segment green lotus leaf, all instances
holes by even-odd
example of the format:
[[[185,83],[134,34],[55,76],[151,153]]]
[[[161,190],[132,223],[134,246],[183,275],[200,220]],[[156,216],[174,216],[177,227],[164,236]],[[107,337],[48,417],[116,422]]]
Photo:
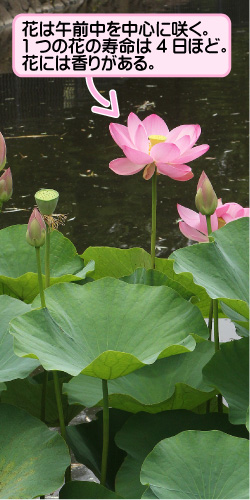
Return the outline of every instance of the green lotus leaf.
[[[249,419],[249,408],[248,406],[246,417],[246,427],[248,431],[250,430]]]
[[[23,409],[35,417],[40,418],[41,414],[42,387],[43,373],[33,377],[29,377],[24,380],[14,380],[6,383],[6,390],[1,397],[1,402],[11,404]],[[45,412],[45,423],[50,426],[59,426],[59,420],[54,387],[54,382],[51,374],[49,372],[49,379],[47,384]],[[72,420],[75,416],[81,412],[83,406],[77,405],[69,405],[67,397],[63,395],[62,399],[64,418],[66,424]],[[69,376],[59,372],[59,380],[60,384],[68,380]],[[29,360],[27,357],[23,359]]]
[[[20,358],[14,353],[13,342],[13,337],[8,333],[9,322],[15,317],[31,310],[31,306],[24,303],[23,302],[6,295],[0,295],[0,315],[1,319],[0,324],[0,382],[13,380],[19,378],[21,379],[27,377],[39,364],[38,360],[33,360],[26,358]]]
[[[152,364],[158,358],[193,350],[196,344],[191,334],[206,338],[208,334],[207,327],[199,309],[180,297],[178,293],[165,286],[159,287],[149,287],[145,285],[131,285],[111,277],[86,284],[82,287],[72,284],[58,284],[45,291],[47,308],[32,311],[20,316],[10,323],[10,331],[15,337],[14,347],[17,355],[37,357],[46,370],[60,370],[75,376],[81,373],[103,379],[113,379],[127,374],[145,365]]]
[[[189,273],[185,273],[177,274],[174,270],[174,260],[170,259],[156,258],[155,265],[157,270],[166,275],[170,279],[174,281],[180,285],[185,288],[192,297],[191,301],[200,309],[204,317],[209,317],[209,313],[210,305],[211,300],[204,288],[194,283],[193,276]],[[222,316],[220,309],[219,311],[220,318]]]
[[[84,262],[86,263],[93,259],[96,264],[95,271],[90,276],[96,280],[105,277],[123,278],[125,281],[137,283],[141,272],[138,268],[145,268],[145,270],[149,270],[149,274],[146,274],[144,278],[140,277],[140,282],[146,284],[152,284],[152,275],[150,279],[151,258],[149,254],[144,250],[140,248],[121,249],[110,247],[89,247],[83,254]],[[209,317],[210,298],[203,287],[196,285],[193,281],[193,277],[188,273],[176,274],[173,270],[174,261],[169,259],[156,258],[156,271],[163,273],[171,280],[168,285],[177,290],[183,297],[185,292],[185,297],[192,297],[192,302],[196,304],[202,312],[204,317]],[[160,277],[156,273],[154,281],[160,281]],[[128,277],[138,269],[138,272],[132,278]],[[168,284],[163,281],[161,284]],[[223,316],[220,311],[220,316]]]
[[[152,365],[144,367],[139,370],[118,379],[112,380],[108,383],[109,399],[109,406],[129,411],[135,413],[142,411],[156,413],[164,410],[181,408],[190,409],[213,397],[214,393],[208,385],[203,382],[202,377],[202,369],[208,362],[214,354],[214,347],[212,342],[203,342],[198,344],[193,352],[178,355],[163,359],[158,360]],[[72,378],[69,383],[64,384],[63,388],[63,392],[67,394],[71,403],[77,403],[88,407],[99,406],[103,406],[102,395],[102,385],[100,380],[80,374],[76,377]]]
[[[86,264],[91,260],[95,260],[95,271],[90,276],[96,280],[105,277],[109,277],[120,278],[132,274],[138,267],[144,267],[149,270],[151,266],[151,257],[146,251],[140,248],[125,249],[121,249],[110,247],[88,247],[81,256]]]
[[[0,385],[0,394],[4,391],[8,390],[7,389],[6,384],[5,384],[1,382]]]
[[[245,302],[236,300],[225,299],[220,302],[221,307],[226,316],[231,319],[231,320],[235,325],[236,331],[239,336],[248,337],[249,335],[249,307]]]
[[[211,413],[203,415],[198,415],[190,411],[184,410],[171,410],[152,415],[144,413],[140,413],[129,418],[122,428],[116,435],[115,441],[119,447],[127,453],[127,456],[120,468],[116,477],[116,491],[125,498],[140,498],[146,488],[140,481],[140,472],[142,464],[147,456],[153,449],[156,444],[163,439],[173,436],[185,430],[208,430],[217,429],[236,436],[247,438],[248,436],[245,426],[236,426],[229,423],[227,415],[216,413]]]
[[[248,440],[232,436],[216,430],[206,432],[190,430],[160,441],[144,461],[141,471],[141,483],[150,486],[141,498],[178,499],[194,498],[211,499],[243,499],[248,498],[249,491],[248,476]]]
[[[248,303],[249,297],[249,286],[248,279],[249,273],[248,262],[249,218],[245,217],[234,221],[218,230],[212,233],[214,241],[209,243],[197,244],[177,250],[170,256],[175,260],[174,269],[175,273],[187,272],[191,273],[195,283],[205,288],[208,294],[212,298],[223,298],[240,300]]]
[[[37,275],[36,254],[34,248],[27,244],[26,239],[27,225],[16,225],[0,230],[0,245],[1,249],[0,260],[0,294],[7,294],[24,301],[30,303],[39,292]],[[82,279],[86,276],[86,272],[93,270],[93,264],[90,263],[90,268],[84,271],[84,262],[77,254],[74,245],[58,231],[54,230],[51,235],[50,269],[51,273],[51,285],[60,282],[65,282],[76,281]],[[44,268],[44,263],[45,245],[41,249],[42,271]]]
[[[65,471],[70,462],[70,458],[67,446],[61,436],[55,431],[49,430],[45,424],[22,410],[13,406],[0,403],[0,466],[1,472],[0,493],[0,497],[5,499],[16,498],[22,499],[27,498],[34,498],[38,496],[48,494],[57,489],[63,484]]]
[[[122,498],[112,491],[109,490],[103,486],[99,484],[94,482],[80,481],[73,481],[65,484],[62,488],[59,493],[59,498],[62,499],[117,499]]]
[[[103,412],[99,411],[97,414],[97,419],[90,422],[77,425],[68,426],[66,429],[67,435],[67,441],[75,456],[77,461],[84,464],[87,467],[100,479],[101,474],[101,470],[103,431]],[[114,439],[116,434],[119,431],[130,416],[130,413],[114,409],[110,409],[109,414],[109,455],[106,482],[106,486],[114,491],[115,476],[125,457],[125,452],[116,446]]]
[[[246,422],[246,414],[249,403],[249,338],[243,338],[241,339],[221,344],[220,349],[212,358],[204,368],[203,372],[205,380],[217,389],[225,398],[229,406],[229,418],[232,423],[239,424]]]
[[[187,300],[189,300],[193,297],[193,293],[189,291],[183,286],[179,283],[160,272],[152,269],[147,270],[144,268],[138,268],[131,275],[120,278],[121,280],[131,284],[144,284],[150,286],[160,286],[165,285],[177,291],[181,296]]]

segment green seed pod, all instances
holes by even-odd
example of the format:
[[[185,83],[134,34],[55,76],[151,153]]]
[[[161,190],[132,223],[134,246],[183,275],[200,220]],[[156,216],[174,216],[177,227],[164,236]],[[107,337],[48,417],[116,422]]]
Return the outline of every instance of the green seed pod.
[[[36,192],[35,197],[36,203],[42,215],[51,215],[53,214],[58,202],[59,197],[59,193],[55,190],[51,189],[40,189],[40,190]]]

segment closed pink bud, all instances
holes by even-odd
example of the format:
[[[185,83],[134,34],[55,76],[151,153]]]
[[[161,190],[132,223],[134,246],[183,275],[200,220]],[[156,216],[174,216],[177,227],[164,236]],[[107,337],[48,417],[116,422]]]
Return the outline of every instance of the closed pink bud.
[[[197,187],[197,193],[195,198],[195,202],[197,210],[203,215],[210,216],[214,213],[216,209],[218,204],[218,200],[216,194],[210,181],[204,171],[203,171],[200,177]]]
[[[12,195],[12,176],[10,168],[8,168],[2,175],[0,178],[0,205],[10,199]]]
[[[5,141],[3,136],[0,131],[0,171],[4,168],[6,161],[6,146]]]
[[[26,235],[26,239],[29,244],[37,248],[43,246],[43,245],[45,241],[45,237],[46,227],[43,219],[39,211],[35,208],[34,209],[29,219],[28,226]]]

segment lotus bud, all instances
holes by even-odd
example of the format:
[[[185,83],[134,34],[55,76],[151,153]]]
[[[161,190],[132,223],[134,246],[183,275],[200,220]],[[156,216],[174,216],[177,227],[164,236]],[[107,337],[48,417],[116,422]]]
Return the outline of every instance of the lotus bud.
[[[203,171],[200,177],[197,187],[197,193],[195,199],[195,203],[198,210],[202,215],[211,216],[215,211],[217,207],[218,201],[216,194],[213,189],[212,185],[204,171]]]
[[[40,190],[36,192],[35,197],[36,203],[42,215],[51,215],[53,214],[58,202],[59,197],[59,193],[55,190],[51,189],[40,189]]]
[[[4,138],[2,134],[0,132],[0,171],[4,168],[6,161],[6,146]]]
[[[10,199],[12,195],[12,176],[10,168],[8,168],[2,175],[0,178],[0,205]]]
[[[30,217],[26,234],[26,239],[28,243],[32,246],[37,247],[37,248],[42,246],[45,242],[46,227],[42,217],[39,211],[35,208],[34,209]]]

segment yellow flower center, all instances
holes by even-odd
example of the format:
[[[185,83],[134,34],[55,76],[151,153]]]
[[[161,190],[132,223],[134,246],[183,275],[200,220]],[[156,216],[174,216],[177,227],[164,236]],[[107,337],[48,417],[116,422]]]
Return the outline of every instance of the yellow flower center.
[[[166,137],[162,135],[150,135],[149,138],[150,142],[149,151],[150,153],[151,148],[155,145],[160,143],[164,143],[166,141]]]

